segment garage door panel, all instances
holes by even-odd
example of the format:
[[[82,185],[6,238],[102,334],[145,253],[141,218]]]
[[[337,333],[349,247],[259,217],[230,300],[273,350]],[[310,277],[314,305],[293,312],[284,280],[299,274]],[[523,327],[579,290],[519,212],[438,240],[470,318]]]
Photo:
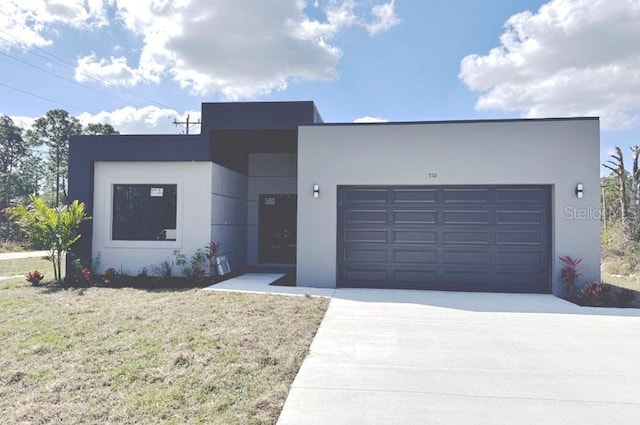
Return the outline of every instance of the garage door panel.
[[[551,192],[549,186],[454,186],[450,187],[428,186],[421,187],[375,186],[371,187],[338,187],[338,286],[383,288],[428,289],[516,292],[550,292],[550,266]]]
[[[380,283],[384,283],[388,281],[387,277],[387,273],[386,269],[374,269],[368,268],[364,269],[354,269],[350,268],[346,270],[345,277],[346,282],[363,282]]]
[[[437,272],[434,270],[395,270],[393,273],[394,282],[396,282],[399,284],[412,284],[411,287],[415,287],[416,284],[433,283],[437,281]]]
[[[438,231],[426,231],[404,230],[395,230],[391,232],[392,236],[392,242],[402,244],[435,244],[438,239]]]
[[[443,263],[454,265],[485,265],[490,263],[494,254],[490,251],[468,250],[444,250],[442,258]]]
[[[355,224],[359,223],[368,224],[376,223],[385,224],[387,223],[387,210],[375,210],[371,211],[363,210],[350,210],[345,215],[345,219],[347,223],[351,223]]]
[[[459,231],[445,230],[443,233],[443,244],[446,245],[450,244],[465,245],[490,245],[491,233],[487,230],[483,231],[463,230]]]
[[[521,203],[528,204],[545,204],[547,199],[548,191],[546,188],[524,188],[520,187],[518,188],[496,188],[495,191],[496,203],[501,204],[507,203],[510,204],[517,204]]]
[[[363,202],[374,203],[383,203],[383,204],[387,202],[387,189],[358,189],[356,190],[346,190],[343,195],[345,203],[359,203]]]
[[[476,285],[481,284],[485,284],[490,281],[490,273],[487,271],[481,271],[471,270],[467,271],[455,270],[443,270],[440,281],[450,286],[454,285],[458,287]]]
[[[471,224],[488,225],[490,221],[490,212],[486,210],[443,210],[443,220],[442,224],[446,225],[455,224]]]
[[[438,195],[438,190],[434,188],[401,188],[399,189],[391,189],[391,195],[392,203],[399,204],[411,203],[413,204],[436,203]]]
[[[412,250],[405,248],[401,248],[397,249],[393,249],[393,263],[404,263],[427,264],[434,264],[438,262],[438,250],[433,249],[429,250],[429,249]]]
[[[511,287],[515,288],[519,286],[522,287],[542,287],[544,282],[541,280],[547,276],[535,270],[528,272],[501,272],[496,274],[495,280],[496,284],[506,287]]]
[[[387,233],[386,229],[380,230],[370,230],[361,229],[357,230],[347,230],[345,236],[344,241],[348,243],[351,242],[362,242],[383,243],[387,243],[388,239],[387,238],[388,231]]]
[[[488,189],[478,188],[442,188],[443,196],[443,201],[445,204],[460,203],[488,203],[490,199],[490,192]]]
[[[392,210],[392,222],[396,224],[437,224],[438,216],[438,210]]]
[[[545,223],[545,212],[541,210],[539,211],[513,210],[498,210],[496,213],[496,224],[516,225],[521,224],[541,225]]]
[[[500,251],[496,253],[496,264],[504,266],[527,266],[542,267],[546,263],[542,252],[538,251],[527,252],[507,251],[502,252]]]
[[[537,231],[503,231],[496,231],[496,245],[542,245],[544,240],[544,235]]]
[[[344,260],[352,262],[382,262],[386,263],[388,259],[388,252],[386,249],[382,250],[350,249],[345,250]]]

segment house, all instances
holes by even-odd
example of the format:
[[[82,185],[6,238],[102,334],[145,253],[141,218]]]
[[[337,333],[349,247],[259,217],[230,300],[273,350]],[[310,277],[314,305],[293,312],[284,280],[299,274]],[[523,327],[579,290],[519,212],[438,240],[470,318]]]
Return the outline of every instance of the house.
[[[134,274],[146,266],[167,260],[177,248],[188,256],[212,240],[223,242],[222,249],[234,270],[295,270],[300,286],[396,288],[545,293],[562,294],[559,255],[583,258],[582,277],[593,280],[600,278],[599,151],[599,119],[593,118],[516,119],[461,121],[324,124],[313,102],[203,103],[201,135],[144,135],[76,136],[70,141],[69,198],[84,201],[93,220],[84,225],[82,238],[73,251],[81,258],[100,256],[100,268],[119,267]]]

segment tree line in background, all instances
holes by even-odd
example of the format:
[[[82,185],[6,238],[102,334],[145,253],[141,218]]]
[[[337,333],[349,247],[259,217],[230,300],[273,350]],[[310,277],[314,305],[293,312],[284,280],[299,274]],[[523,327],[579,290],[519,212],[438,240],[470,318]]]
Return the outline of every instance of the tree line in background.
[[[631,172],[626,169],[622,150],[618,147],[614,148],[614,152],[603,166],[612,172],[601,179],[602,193],[601,198],[603,224],[618,224],[623,227],[629,237],[636,241],[640,240],[640,155],[640,146],[631,146]]]
[[[602,165],[611,171],[610,174],[601,178],[601,213],[603,229],[602,234],[602,249],[604,270],[609,274],[626,276],[640,274],[640,146],[630,146],[631,162],[628,166],[631,171],[626,168],[622,149],[615,147],[610,159]]]
[[[49,205],[56,207],[67,203],[69,141],[71,136],[83,134],[88,135],[99,135],[120,134],[109,124],[89,124],[85,127],[65,110],[56,109],[48,111],[43,117],[37,119],[29,129],[21,128],[8,116],[0,116],[0,212],[21,202],[27,202],[30,196],[42,197]],[[16,228],[12,226],[4,214],[0,214],[0,240],[12,240],[21,238]]]

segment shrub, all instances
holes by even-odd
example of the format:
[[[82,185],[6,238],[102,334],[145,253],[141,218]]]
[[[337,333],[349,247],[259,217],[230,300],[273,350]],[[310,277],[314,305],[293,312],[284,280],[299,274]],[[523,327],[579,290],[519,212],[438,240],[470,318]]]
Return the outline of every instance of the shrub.
[[[158,264],[152,265],[149,268],[152,274],[159,277],[166,279],[172,277],[172,268],[171,263],[167,260],[166,260]]]
[[[207,254],[201,249],[197,249],[190,259],[184,254],[177,249],[173,251],[174,259],[174,264],[180,268],[182,276],[186,278],[201,278],[205,276],[205,271],[203,267]]]
[[[45,276],[40,272],[37,270],[33,270],[35,271],[29,272],[26,276],[26,280],[30,282],[33,286],[38,286]]]
[[[588,284],[587,284],[581,289],[581,293],[582,297],[589,305],[598,306],[602,306],[606,303],[606,299],[608,294],[611,290],[611,286],[605,283],[597,282],[593,282]]]
[[[80,259],[74,259],[72,262],[72,274],[70,279],[72,284],[77,285],[87,285],[91,284],[92,273],[90,267],[84,265]]]
[[[41,198],[30,196],[30,205],[21,204],[9,210],[10,218],[15,221],[31,242],[40,245],[49,252],[48,258],[52,261],[54,272],[54,279],[58,281],[62,280],[62,258],[80,237],[78,230],[81,223],[90,219],[85,213],[85,204],[75,200],[71,204],[57,208],[52,208]]]
[[[576,293],[576,287],[577,279],[579,275],[578,271],[578,267],[582,260],[579,258],[575,259],[569,256],[563,256],[558,258],[565,264],[561,270],[561,278],[563,285],[568,292],[570,297],[574,296]]]

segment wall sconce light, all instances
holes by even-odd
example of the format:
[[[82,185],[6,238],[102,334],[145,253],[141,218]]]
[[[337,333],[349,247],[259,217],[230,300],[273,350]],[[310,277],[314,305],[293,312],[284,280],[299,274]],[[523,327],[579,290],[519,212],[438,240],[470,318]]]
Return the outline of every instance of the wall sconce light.
[[[318,198],[319,196],[319,186],[318,184],[314,184],[313,187],[313,196],[314,198]]]
[[[575,191],[576,196],[580,199],[583,198],[583,185],[582,183],[578,183],[576,186]]]

